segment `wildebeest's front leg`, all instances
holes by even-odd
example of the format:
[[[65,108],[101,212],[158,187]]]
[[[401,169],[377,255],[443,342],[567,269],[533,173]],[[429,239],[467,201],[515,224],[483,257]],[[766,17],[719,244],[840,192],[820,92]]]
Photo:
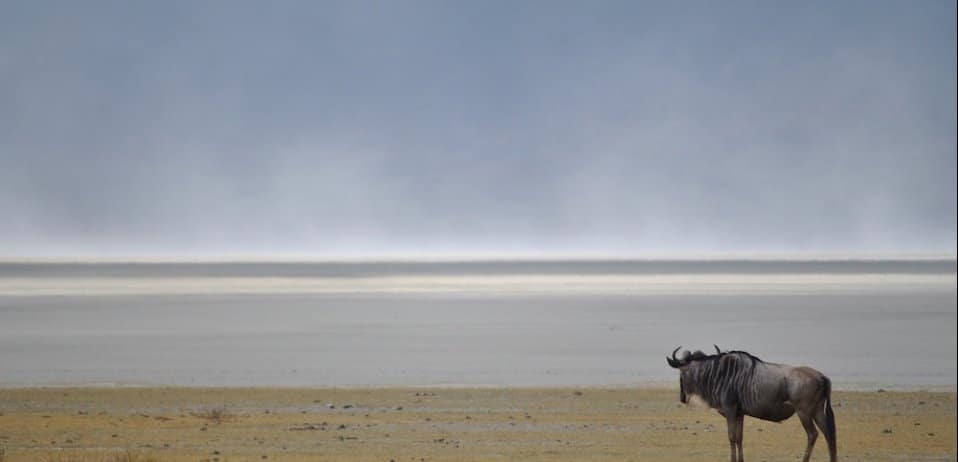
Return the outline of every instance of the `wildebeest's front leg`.
[[[744,462],[743,442],[744,424],[744,414],[739,414],[737,418],[737,425],[736,442],[738,450],[738,462]]]
[[[745,416],[733,410],[727,410],[722,413],[726,416],[727,422],[729,443],[730,445],[730,462],[743,462],[743,455],[741,451],[742,429]]]

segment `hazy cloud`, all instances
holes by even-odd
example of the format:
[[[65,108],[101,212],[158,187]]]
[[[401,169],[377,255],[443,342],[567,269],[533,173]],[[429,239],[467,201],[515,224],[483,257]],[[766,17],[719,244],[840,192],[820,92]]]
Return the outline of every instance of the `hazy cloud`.
[[[4,2],[0,15],[0,255],[268,254],[333,255],[362,253],[589,252],[640,254],[649,252],[956,251],[956,31],[954,2],[689,3],[469,2],[50,2]]]

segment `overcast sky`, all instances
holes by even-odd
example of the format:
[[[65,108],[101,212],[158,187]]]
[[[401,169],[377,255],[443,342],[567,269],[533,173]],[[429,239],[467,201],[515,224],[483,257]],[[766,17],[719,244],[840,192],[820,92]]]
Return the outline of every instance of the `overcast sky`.
[[[956,252],[956,14],[954,1],[884,2],[504,2],[485,1],[421,2],[3,1],[0,12],[0,256],[112,256],[554,254],[629,255],[762,252]]]

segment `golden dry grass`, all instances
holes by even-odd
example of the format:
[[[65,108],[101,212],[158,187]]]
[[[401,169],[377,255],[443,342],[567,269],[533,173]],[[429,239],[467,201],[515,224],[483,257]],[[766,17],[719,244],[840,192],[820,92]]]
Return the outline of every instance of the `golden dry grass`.
[[[202,419],[204,419],[213,423],[218,424],[222,423],[235,417],[235,415],[229,411],[225,405],[220,405],[209,408],[203,409],[197,412],[192,413],[193,416]]]
[[[113,388],[31,388],[0,390],[0,447],[6,447],[3,461],[102,462],[307,460],[407,462],[422,461],[715,461],[728,457],[724,420],[712,411],[681,406],[673,389],[525,389],[521,388],[427,389]],[[840,455],[843,461],[956,461],[956,406],[954,392],[835,392],[833,399],[838,422]],[[747,419],[744,450],[748,461],[796,460],[804,449],[805,435],[796,419],[776,424]],[[820,440],[813,460],[827,460],[824,439]]]
[[[116,451],[90,451],[68,450],[60,450],[43,453],[34,454],[40,462],[159,462],[159,459],[151,455],[145,455],[139,452],[130,450]]]

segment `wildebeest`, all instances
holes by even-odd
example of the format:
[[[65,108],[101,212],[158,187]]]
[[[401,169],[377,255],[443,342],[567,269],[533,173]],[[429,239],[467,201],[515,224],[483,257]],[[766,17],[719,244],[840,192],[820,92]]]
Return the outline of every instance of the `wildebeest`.
[[[680,358],[675,355],[681,347],[675,349],[667,361],[670,366],[680,370],[680,401],[687,404],[690,398],[699,398],[726,418],[731,455],[730,462],[743,462],[742,441],[744,419],[746,415],[769,421],[780,422],[797,413],[807,434],[807,445],[803,461],[808,462],[818,435],[816,425],[823,431],[828,444],[831,462],[837,461],[836,425],[830,399],[831,385],[830,380],[817,370],[807,367],[799,367],[765,362],[745,351],[733,351],[723,352],[715,345],[716,354],[708,355],[700,351],[684,351]]]

